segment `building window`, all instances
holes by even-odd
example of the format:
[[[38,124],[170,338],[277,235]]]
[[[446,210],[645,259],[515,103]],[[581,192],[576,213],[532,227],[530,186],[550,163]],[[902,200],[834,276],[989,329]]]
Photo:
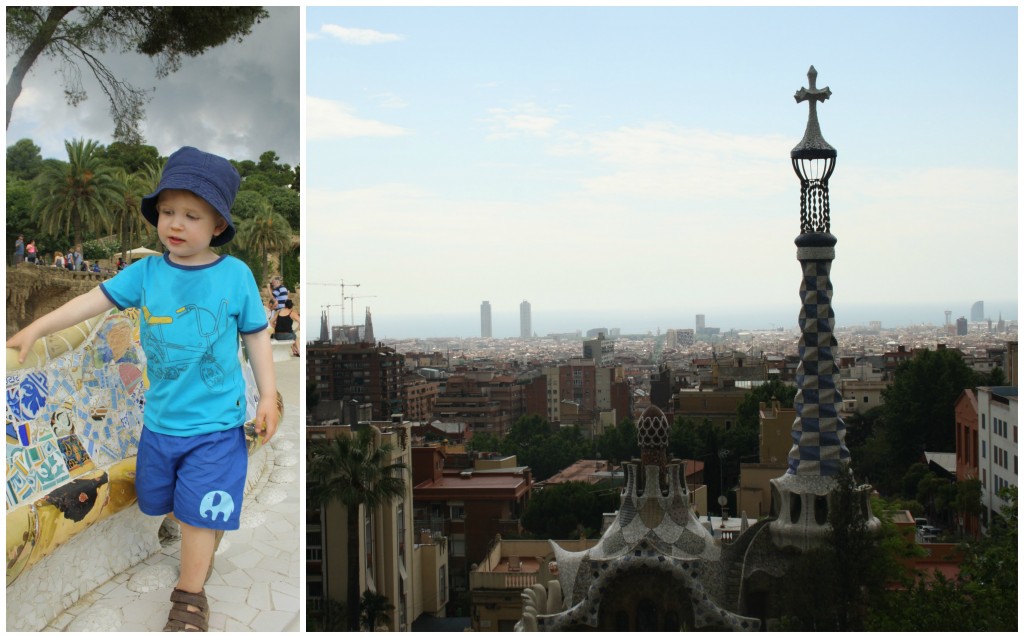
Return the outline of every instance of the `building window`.
[[[397,508],[397,519],[398,528],[397,532],[398,538],[398,554],[400,561],[404,563],[405,557],[406,535],[406,525],[404,513],[404,503],[400,503]]]
[[[307,609],[310,611],[320,611],[323,597],[323,582],[314,580],[307,579]]]
[[[363,541],[365,549],[365,566],[367,583],[373,582],[374,535],[373,517],[371,512],[367,512],[364,525],[364,537]]]
[[[863,403],[865,403],[865,404],[869,402],[869,397],[865,395],[863,398]]]
[[[457,557],[464,557],[466,554],[466,540],[464,534],[452,534],[451,541],[451,555]]]
[[[460,503],[452,503],[450,506],[450,516],[451,520],[463,520],[465,517],[465,513],[464,504]]]
[[[988,457],[987,456],[987,443],[984,439],[981,442],[981,455],[983,459]]]

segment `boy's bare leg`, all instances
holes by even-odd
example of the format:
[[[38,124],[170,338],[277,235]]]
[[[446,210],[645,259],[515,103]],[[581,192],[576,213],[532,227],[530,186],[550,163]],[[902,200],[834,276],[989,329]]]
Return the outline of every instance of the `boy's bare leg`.
[[[203,590],[207,574],[215,549],[215,530],[195,527],[179,520],[182,536],[180,557],[181,561],[180,577],[176,588],[187,592],[198,593]]]

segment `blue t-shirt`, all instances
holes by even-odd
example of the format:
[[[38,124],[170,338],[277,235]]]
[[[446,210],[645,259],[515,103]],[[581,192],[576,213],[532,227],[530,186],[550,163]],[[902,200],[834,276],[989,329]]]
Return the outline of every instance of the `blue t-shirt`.
[[[184,266],[172,263],[166,253],[161,257],[149,257],[133,263],[99,287],[119,309],[134,307],[140,308],[140,340],[147,357],[147,374],[150,384],[146,397],[144,423],[151,431],[174,436],[192,436],[235,428],[244,424],[246,407],[244,379],[238,354],[238,335],[254,333],[267,329],[266,316],[254,277],[246,265],[235,257],[221,256],[213,263],[202,266]]]

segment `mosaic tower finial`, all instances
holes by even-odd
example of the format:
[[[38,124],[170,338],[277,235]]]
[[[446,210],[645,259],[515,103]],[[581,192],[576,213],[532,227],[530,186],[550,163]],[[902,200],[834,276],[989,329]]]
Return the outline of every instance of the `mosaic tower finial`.
[[[795,97],[798,103],[805,100],[810,104],[809,120],[803,140],[791,153],[794,169],[801,181],[801,234],[796,240],[797,256],[802,268],[799,356],[800,362],[797,372],[798,391],[794,403],[797,415],[792,432],[794,444],[789,454],[788,474],[835,476],[843,463],[849,460],[849,451],[845,445],[845,424],[838,413],[841,400],[838,385],[840,376],[835,357],[834,316],[831,304],[832,288],[830,273],[836,239],[830,232],[828,200],[828,180],[834,168],[837,152],[822,138],[814,104],[831,96],[829,87],[820,90],[815,87],[817,73],[812,65],[808,74],[810,88],[798,91]]]

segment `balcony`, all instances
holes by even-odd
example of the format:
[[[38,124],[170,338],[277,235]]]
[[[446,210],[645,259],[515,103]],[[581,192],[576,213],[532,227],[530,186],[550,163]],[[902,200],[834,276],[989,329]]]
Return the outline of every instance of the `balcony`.
[[[529,587],[538,582],[538,573],[535,571],[531,573],[527,572],[470,572],[470,589],[475,591],[480,589],[495,590],[513,590],[517,591]]]

